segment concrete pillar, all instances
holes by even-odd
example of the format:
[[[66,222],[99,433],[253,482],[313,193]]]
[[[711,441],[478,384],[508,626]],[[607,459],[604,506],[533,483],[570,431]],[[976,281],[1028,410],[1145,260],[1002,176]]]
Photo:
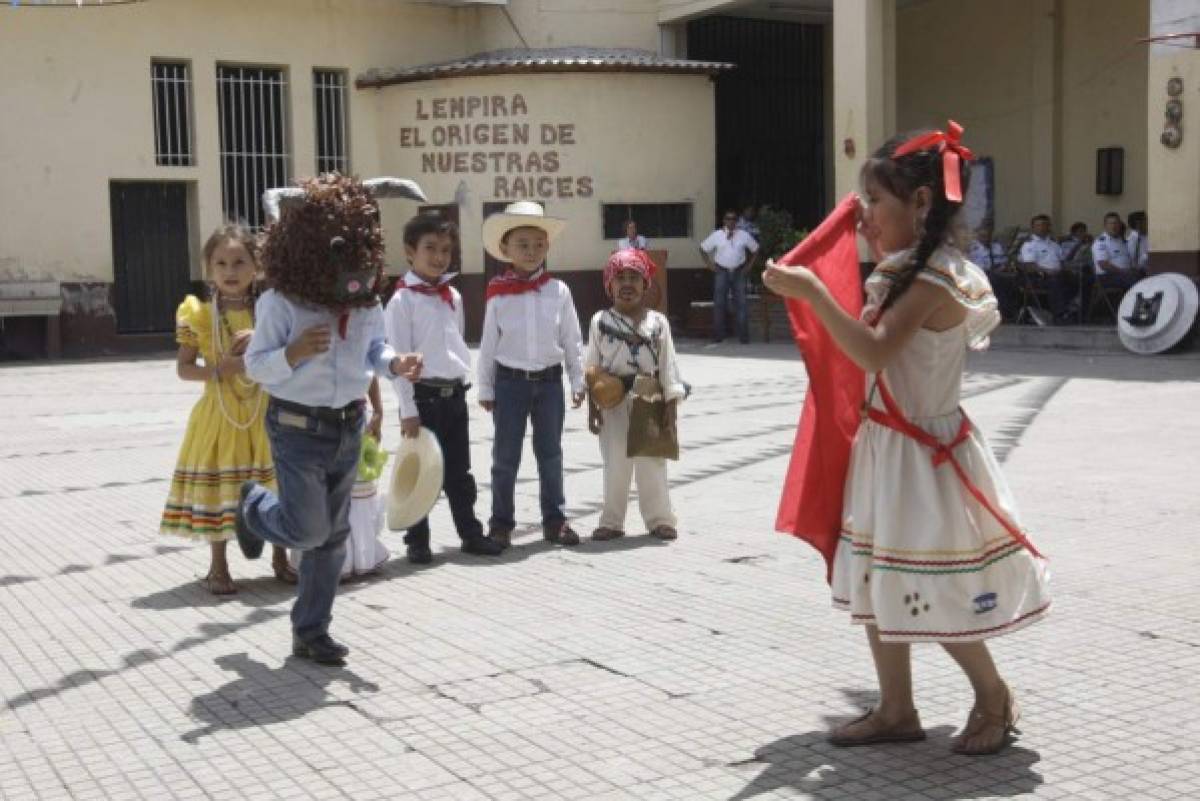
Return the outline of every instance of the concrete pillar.
[[[1148,59],[1148,209],[1151,250],[1149,268],[1151,272],[1174,271],[1200,277],[1200,40],[1199,36],[1189,40],[1173,40],[1171,44],[1151,44]],[[1151,37],[1183,32],[1200,33],[1200,12],[1194,0],[1152,0],[1150,8],[1151,19],[1149,28]],[[1182,82],[1182,142],[1178,148],[1167,147],[1160,140],[1163,134],[1168,80],[1178,77]]]
[[[833,147],[835,199],[858,189],[859,170],[869,154],[896,131],[896,83],[895,0],[838,0],[833,5]]]

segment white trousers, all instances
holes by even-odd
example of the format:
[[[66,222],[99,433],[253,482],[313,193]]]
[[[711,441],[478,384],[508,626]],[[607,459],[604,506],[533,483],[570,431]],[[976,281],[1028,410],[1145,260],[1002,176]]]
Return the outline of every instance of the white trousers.
[[[599,521],[600,527],[624,531],[631,481],[635,476],[640,512],[648,530],[665,525],[674,528],[678,524],[669,497],[666,459],[660,458],[627,456],[627,437],[629,428],[632,399],[627,395],[622,403],[610,410],[601,410],[602,424],[599,436],[601,453],[604,466],[604,504]]]

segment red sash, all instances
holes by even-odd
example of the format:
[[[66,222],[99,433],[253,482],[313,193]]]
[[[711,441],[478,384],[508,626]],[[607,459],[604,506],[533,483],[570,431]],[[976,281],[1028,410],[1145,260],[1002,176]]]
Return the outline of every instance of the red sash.
[[[963,409],[959,409],[962,419],[958,432],[949,443],[943,443],[926,431],[909,421],[903,414],[883,379],[882,373],[878,373],[875,380],[885,409],[882,411],[864,403],[864,415],[874,422],[898,432],[932,450],[932,461],[935,468],[949,461],[963,486],[1008,533],[1011,537],[1036,556],[1044,558],[1022,531],[990,502],[984,493],[972,481],[954,454],[955,449],[969,439],[973,425]]]
[[[411,285],[401,282],[397,288],[397,293],[403,290],[408,290],[427,295],[437,295],[453,310],[455,307],[451,290],[448,282],[440,283],[436,285],[425,283],[415,285]]]
[[[514,270],[510,269],[503,274],[490,280],[486,290],[486,301],[501,295],[516,295],[538,290],[552,278],[544,268],[536,278],[528,279],[522,277]]]

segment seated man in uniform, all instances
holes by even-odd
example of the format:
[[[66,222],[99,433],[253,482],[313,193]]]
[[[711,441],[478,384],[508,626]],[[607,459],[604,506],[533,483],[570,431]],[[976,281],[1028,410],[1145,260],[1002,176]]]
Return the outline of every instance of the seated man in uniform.
[[[1033,217],[1031,221],[1032,235],[1022,244],[1018,258],[1019,265],[1025,279],[1046,286],[1049,292],[1049,301],[1054,321],[1059,323],[1068,321],[1068,305],[1076,287],[1071,275],[1063,269],[1059,245],[1051,236],[1051,218],[1043,213]]]
[[[1119,214],[1110,211],[1104,218],[1105,232],[1096,238],[1092,246],[1092,253],[1096,279],[1102,286],[1127,288],[1141,278],[1140,274],[1134,269],[1129,251],[1121,231],[1123,225]]]

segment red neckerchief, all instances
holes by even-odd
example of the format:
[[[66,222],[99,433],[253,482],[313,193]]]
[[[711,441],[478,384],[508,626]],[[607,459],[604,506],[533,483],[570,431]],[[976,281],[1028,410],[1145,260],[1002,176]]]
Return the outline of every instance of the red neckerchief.
[[[449,285],[450,276],[435,285],[423,281],[418,284],[409,284],[405,281],[401,282],[396,291],[409,290],[426,295],[438,295],[453,311],[455,308],[452,291]]]
[[[546,269],[542,268],[538,274],[531,278],[524,278],[513,269],[509,269],[505,273],[490,280],[486,290],[486,300],[503,295],[517,295],[533,291],[537,291],[545,284],[550,281],[551,277]]]

